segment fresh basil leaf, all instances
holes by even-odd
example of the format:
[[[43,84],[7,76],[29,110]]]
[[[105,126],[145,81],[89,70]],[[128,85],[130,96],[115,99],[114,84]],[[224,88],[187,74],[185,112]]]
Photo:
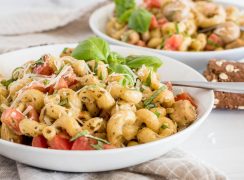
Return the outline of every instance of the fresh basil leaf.
[[[34,62],[34,65],[37,65],[35,66],[40,65],[44,64],[44,60],[42,56],[41,58]]]
[[[129,18],[134,10],[135,9],[130,9],[126,11],[125,11],[118,19],[120,23],[127,23],[129,19]]]
[[[145,84],[146,86],[150,86],[151,84],[151,80],[152,72],[151,70],[146,80]]]
[[[109,69],[113,72],[121,74],[125,75],[124,76],[124,80],[125,78],[126,82],[127,83],[123,82],[124,83],[128,85],[134,86],[133,85],[135,84],[136,80],[136,76],[133,72],[127,65],[119,64],[110,64],[109,67]]]
[[[69,48],[65,47],[62,52],[65,53],[68,49]]]
[[[152,56],[145,56],[141,55],[141,56],[134,55],[132,56],[128,56],[126,59],[126,65],[127,65],[131,68],[132,68],[136,69],[142,67],[140,66],[144,65],[148,67],[152,67],[154,71],[158,71],[157,70],[163,63],[158,57]]]
[[[155,91],[153,93],[149,98],[144,101],[144,105],[147,106],[152,103],[152,102],[160,93],[166,89],[166,86],[163,86],[161,87]]]
[[[2,79],[1,84],[7,88],[8,88],[9,85],[13,82],[14,82],[14,79],[11,79],[7,80],[3,80]]]
[[[110,53],[110,51],[109,44],[104,40],[100,38],[96,37],[92,37],[90,38],[79,43],[79,44],[73,51],[71,55],[73,57],[80,60],[86,60],[84,61],[95,60],[102,60],[106,62],[107,62],[107,59]]]
[[[126,60],[125,59],[125,58],[116,52],[111,52],[108,58],[108,64],[116,63],[123,64],[124,64]]]
[[[150,12],[145,9],[141,8],[137,8],[139,9],[134,10],[130,17],[129,18],[128,23],[128,27],[136,31],[136,32],[143,33],[147,31],[148,31],[151,21],[152,15]]]
[[[116,17],[120,18],[118,17],[120,17],[128,10],[135,8],[136,5],[135,0],[114,0],[115,4],[115,13]]]

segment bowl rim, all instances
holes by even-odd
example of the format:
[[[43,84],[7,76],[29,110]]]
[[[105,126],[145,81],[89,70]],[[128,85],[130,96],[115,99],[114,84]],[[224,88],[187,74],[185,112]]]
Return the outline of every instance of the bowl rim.
[[[128,147],[111,149],[103,150],[97,150],[93,151],[85,150],[59,150],[42,148],[34,147],[22,144],[20,144],[0,139],[0,146],[2,145],[24,151],[29,151],[37,153],[48,153],[58,155],[97,155],[115,153],[125,152],[129,152],[134,150],[138,150],[142,148],[150,148],[150,146],[159,146],[162,141],[166,142],[169,141],[174,141],[174,139],[177,139],[182,135],[186,134],[191,131],[200,126],[211,112],[214,105],[214,94],[212,90],[204,90],[209,93],[209,98],[212,98],[211,99],[210,103],[205,111],[202,115],[202,117],[188,127],[183,130],[165,138],[143,144]],[[22,49],[1,54],[0,58],[14,54],[22,53],[26,51],[29,51],[37,49],[46,48],[50,48],[67,47],[71,46],[72,47],[77,45],[77,43],[65,43],[63,44],[42,45],[38,46],[32,47]],[[151,52],[147,51],[146,54],[150,54],[158,57],[162,57],[159,59],[163,59],[166,58],[171,61],[173,61],[176,63],[181,64],[181,66],[184,66],[192,71],[205,82],[207,81],[199,72],[187,65],[170,57],[153,52]],[[127,47],[115,45],[110,45],[111,49],[115,48],[127,50],[132,49],[131,47]],[[141,53],[145,53],[145,52],[139,49],[135,49],[135,52]]]
[[[151,51],[158,53],[166,53],[170,54],[181,55],[186,56],[184,55],[192,56],[199,55],[197,56],[206,55],[210,55],[208,56],[219,54],[225,55],[226,54],[232,53],[235,51],[243,51],[244,49],[244,47],[240,47],[231,49],[227,49],[218,51],[178,51],[160,50],[152,48],[144,47],[143,47],[131,44],[121,41],[115,39],[106,34],[99,30],[98,25],[99,24],[94,23],[97,16],[101,12],[105,11],[114,7],[114,3],[110,3],[108,4],[103,6],[97,9],[93,12],[89,18],[89,25],[91,29],[97,36],[101,37],[106,40],[110,42],[115,44],[120,45],[137,48],[144,50]],[[244,5],[226,2],[221,1],[217,1],[215,2],[220,3],[224,5],[231,5],[240,8],[244,10]]]

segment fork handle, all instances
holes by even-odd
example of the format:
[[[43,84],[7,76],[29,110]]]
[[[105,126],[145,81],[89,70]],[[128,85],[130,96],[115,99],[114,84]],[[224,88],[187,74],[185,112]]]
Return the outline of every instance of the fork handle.
[[[197,88],[209,89],[210,90],[226,92],[235,93],[244,93],[244,82],[205,82],[187,81],[171,81],[172,85],[177,86],[181,86]]]

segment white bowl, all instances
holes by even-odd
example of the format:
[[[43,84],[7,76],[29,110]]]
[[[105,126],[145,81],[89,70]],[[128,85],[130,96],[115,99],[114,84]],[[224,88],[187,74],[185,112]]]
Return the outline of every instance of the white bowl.
[[[159,157],[184,141],[199,127],[209,114],[213,106],[213,101],[214,99],[213,92],[208,90],[189,88],[183,88],[191,94],[195,98],[198,105],[198,118],[194,123],[184,130],[164,139],[149,143],[132,147],[108,150],[92,151],[69,151],[45,149],[37,148],[29,146],[17,144],[3,140],[0,140],[0,154],[7,157],[26,164],[37,167],[53,170],[72,172],[93,172],[110,170],[122,168],[138,164]],[[156,56],[163,60],[164,64],[159,70],[162,80],[184,80],[189,81],[193,80],[198,81],[206,81],[203,76],[196,71],[184,64],[167,57],[158,54],[142,51],[137,49],[115,46],[111,46],[112,51],[115,51],[125,56],[133,54]],[[10,76],[12,70],[26,62],[26,61],[38,59],[42,54],[49,53],[58,56],[64,47],[75,47],[77,44],[64,44],[58,45],[43,46],[25,49],[0,55],[0,71],[3,75]]]
[[[128,43],[117,40],[107,35],[105,31],[105,27],[106,23],[111,16],[112,18],[114,8],[114,4],[110,4],[102,7],[96,10],[91,16],[89,20],[89,23],[90,27],[95,34],[100,37],[113,44],[114,44],[131,47],[158,53],[171,57],[180,61],[198,70],[201,70],[205,68],[208,62],[208,60],[214,58],[219,59],[234,60],[238,60],[244,57],[244,47],[226,50],[220,51],[215,51],[193,52],[186,52],[172,51],[160,50],[133,45]],[[225,6],[229,4],[228,3],[224,3],[220,2]],[[244,8],[239,6],[240,10]]]

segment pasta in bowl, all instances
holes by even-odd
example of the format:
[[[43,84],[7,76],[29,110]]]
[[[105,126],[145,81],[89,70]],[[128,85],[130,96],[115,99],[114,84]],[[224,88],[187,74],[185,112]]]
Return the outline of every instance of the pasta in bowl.
[[[160,83],[155,71],[161,66],[160,56],[147,53],[143,56],[135,56],[142,53],[134,50],[130,51],[126,48],[114,47],[107,53],[108,44],[98,38],[91,38],[80,43],[74,50],[66,48],[60,57],[56,57],[64,47],[75,47],[70,45],[66,46],[39,48],[33,48],[36,56],[28,55],[27,59],[39,59],[35,61],[22,60],[16,64],[20,67],[13,71],[11,79],[2,82],[7,88],[6,94],[2,93],[1,109],[2,113],[1,119],[2,123],[1,138],[15,143],[0,140],[1,154],[31,165],[44,168],[66,171],[99,171],[120,168],[139,163],[156,157],[168,151],[191,133],[192,130],[198,127],[211,110],[213,99],[211,91],[186,89],[196,100],[191,103],[191,98],[185,93],[175,97],[172,92],[171,85]],[[190,77],[196,76],[196,80],[203,80],[202,76],[183,64],[177,66],[177,62],[166,58],[164,62],[166,69],[164,76],[172,71],[172,67],[181,68],[188,71]],[[140,160],[130,156],[135,153],[141,154],[152,148],[158,147],[156,151],[147,155]],[[119,156],[135,159],[125,163]],[[45,156],[49,159],[33,160],[36,156]],[[2,71],[4,75],[10,75],[5,71],[9,65],[4,65]],[[143,62],[143,58],[154,58],[149,62]],[[40,56],[47,51],[54,55]],[[99,44],[99,50],[94,50],[94,44]],[[23,158],[27,151],[30,158]],[[207,99],[205,101],[199,102],[199,98]],[[5,59],[4,55],[0,59],[1,63]],[[67,161],[67,165],[61,165],[63,161]],[[85,165],[80,165],[79,161],[84,161]],[[34,148],[26,145],[30,145],[43,148]],[[165,143],[166,147],[162,147],[161,141]],[[110,158],[117,159],[107,163]],[[19,56],[18,52],[11,54]],[[133,57],[138,59],[129,61]],[[59,151],[66,150],[77,150],[75,151]],[[22,50],[24,54],[29,51]],[[186,108],[185,113],[182,107]],[[16,143],[25,144],[24,146]]]
[[[148,50],[166,55],[179,60],[197,69],[203,69],[206,65],[209,57],[216,58],[233,58],[233,53],[235,61],[239,59],[243,56],[243,7],[233,4],[217,2],[182,0],[157,0],[137,1],[137,4],[132,1],[122,0],[118,0],[111,4],[107,5],[95,11],[90,18],[90,26],[94,33],[112,43],[127,46]],[[127,2],[128,6],[122,6]],[[205,13],[204,9],[209,9]],[[216,11],[220,11],[220,15]]]

